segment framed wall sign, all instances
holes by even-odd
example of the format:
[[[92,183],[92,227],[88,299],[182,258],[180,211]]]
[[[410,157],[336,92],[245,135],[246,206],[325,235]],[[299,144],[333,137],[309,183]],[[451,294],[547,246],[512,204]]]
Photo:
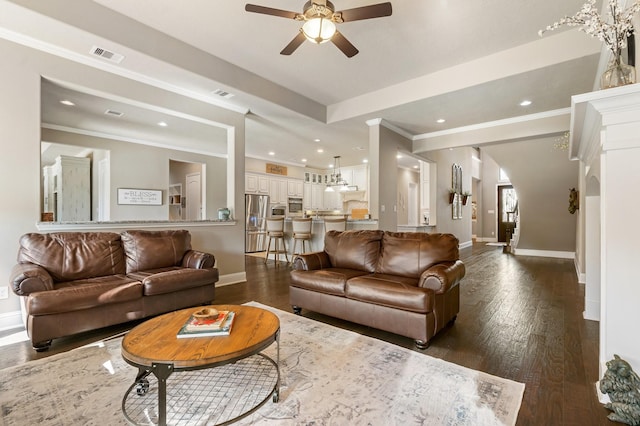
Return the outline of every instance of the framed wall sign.
[[[139,189],[117,188],[118,205],[162,205],[162,190],[143,189]]]

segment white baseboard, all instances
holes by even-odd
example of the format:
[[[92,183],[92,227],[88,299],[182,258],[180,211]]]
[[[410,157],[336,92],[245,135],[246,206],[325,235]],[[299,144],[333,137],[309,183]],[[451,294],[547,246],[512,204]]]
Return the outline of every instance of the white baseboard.
[[[601,305],[600,301],[592,300],[585,300],[585,309],[583,313],[583,318],[587,320],[600,321],[600,309]]]
[[[224,286],[239,283],[246,281],[246,271],[239,272],[230,274],[221,275],[218,282],[216,283],[216,287]]]
[[[536,250],[516,248],[513,250],[513,254],[520,256],[525,256],[548,257],[552,258],[573,259],[575,256],[575,252],[556,251],[546,250]]]
[[[586,273],[582,272],[581,272],[579,263],[576,255],[574,258],[574,265],[576,272],[576,274],[578,279],[578,283],[582,284],[586,284]]]
[[[495,237],[479,237],[481,238],[476,238],[476,242],[497,242],[497,238]]]
[[[467,242],[459,243],[459,249],[463,249],[465,248],[472,247],[473,243],[473,241],[465,241]]]
[[[20,310],[16,311],[8,312],[0,314],[0,331],[4,331],[9,330],[16,328],[20,328],[24,327],[22,320],[22,315]]]

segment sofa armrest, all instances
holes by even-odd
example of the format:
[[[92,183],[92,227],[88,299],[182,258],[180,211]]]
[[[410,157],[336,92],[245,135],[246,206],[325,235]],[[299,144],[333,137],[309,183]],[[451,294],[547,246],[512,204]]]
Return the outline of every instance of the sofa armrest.
[[[22,296],[26,296],[33,292],[45,291],[54,289],[52,276],[43,267],[30,263],[21,263],[13,266],[10,276],[10,284],[13,291],[16,295]]]
[[[213,268],[215,265],[215,258],[212,254],[199,251],[195,250],[188,250],[185,254],[182,260],[181,266],[187,268],[198,269],[202,269]]]
[[[296,255],[293,261],[293,270],[316,270],[331,267],[330,259],[327,253],[323,251],[316,252],[304,253]]]
[[[420,278],[419,286],[423,288],[428,288],[434,290],[436,294],[443,294],[447,292],[459,282],[464,276],[466,271],[464,263],[459,260],[452,262],[445,262],[437,264],[424,271]]]

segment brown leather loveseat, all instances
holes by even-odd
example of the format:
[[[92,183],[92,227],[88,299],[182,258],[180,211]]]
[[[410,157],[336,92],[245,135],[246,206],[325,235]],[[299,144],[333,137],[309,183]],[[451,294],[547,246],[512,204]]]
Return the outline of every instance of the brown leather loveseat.
[[[185,230],[155,231],[131,231],[120,234],[109,232],[69,232],[42,234],[31,233],[21,236],[17,264],[13,268],[10,281],[14,293],[21,296],[27,331],[34,348],[39,351],[48,349],[52,339],[142,318],[178,309],[213,302],[215,285],[219,278],[213,255],[192,250],[190,233]]]
[[[464,264],[459,260],[458,239],[450,234],[403,233],[374,230],[361,231],[330,231],[325,234],[325,251],[298,255],[294,260],[290,286],[290,301],[295,313],[300,314],[302,308],[409,337],[415,340],[416,346],[422,349],[426,348],[435,334],[456,319],[459,309],[459,283],[465,274]]]

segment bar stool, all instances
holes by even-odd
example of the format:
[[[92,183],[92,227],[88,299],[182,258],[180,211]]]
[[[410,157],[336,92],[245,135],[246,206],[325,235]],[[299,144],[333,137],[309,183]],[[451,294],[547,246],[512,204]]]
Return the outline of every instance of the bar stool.
[[[267,251],[264,262],[266,263],[270,253],[274,253],[274,260],[277,267],[280,253],[284,253],[287,264],[289,262],[287,252],[284,236],[284,217],[281,218],[266,218],[267,226],[267,234],[268,240],[267,247]],[[271,252],[271,246],[272,240],[274,240],[275,246],[275,250]],[[282,244],[282,248],[280,248],[280,243]]]
[[[345,231],[346,229],[346,221],[345,217],[340,219],[325,219],[324,222],[325,233],[332,230],[341,231]]]
[[[312,218],[296,218],[292,219],[293,233],[293,244],[292,257],[300,253],[296,253],[297,242],[301,240],[302,248],[301,254],[305,252],[305,242],[308,242],[309,250],[311,245],[310,243],[312,236]]]

